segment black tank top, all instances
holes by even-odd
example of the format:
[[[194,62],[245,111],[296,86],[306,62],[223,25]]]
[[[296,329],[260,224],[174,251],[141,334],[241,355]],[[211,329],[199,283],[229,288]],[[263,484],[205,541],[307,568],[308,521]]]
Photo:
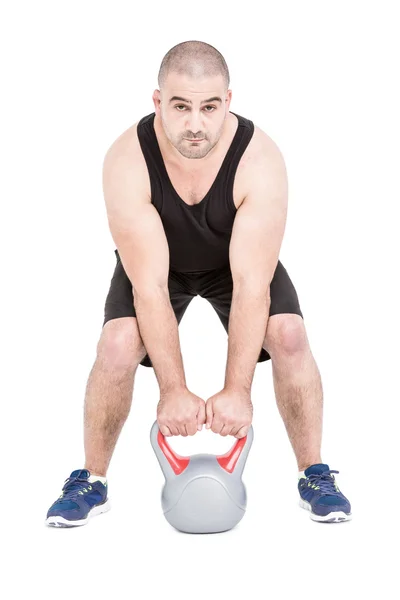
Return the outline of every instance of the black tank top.
[[[229,246],[235,214],[237,210],[233,201],[233,189],[235,174],[240,160],[254,132],[254,125],[252,121],[234,113],[238,120],[238,127],[218,173],[211,187],[203,199],[195,205],[189,205],[182,200],[171,183],[164,163],[154,128],[154,112],[140,119],[137,128],[137,134],[148,169],[151,187],[151,200],[158,212],[162,221],[169,247],[170,257],[170,269],[177,272],[207,271],[229,266]]]

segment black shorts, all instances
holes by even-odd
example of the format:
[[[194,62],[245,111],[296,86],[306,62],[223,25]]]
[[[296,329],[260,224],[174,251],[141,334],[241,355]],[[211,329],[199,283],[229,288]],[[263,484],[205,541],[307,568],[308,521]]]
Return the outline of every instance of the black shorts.
[[[179,324],[191,300],[198,295],[208,300],[216,311],[227,333],[233,286],[230,268],[224,268],[208,271],[199,271],[187,273],[169,272],[168,284],[171,304],[179,326]],[[103,327],[109,320],[121,317],[136,317],[131,283],[124,269],[117,248],[115,251],[117,262],[111,282],[105,305]],[[271,300],[269,316],[284,313],[290,313],[297,314],[303,318],[296,290],[286,270],[279,260],[270,287],[270,294]],[[262,348],[257,362],[262,362],[270,359],[270,355]],[[149,367],[153,366],[147,353],[140,364]]]

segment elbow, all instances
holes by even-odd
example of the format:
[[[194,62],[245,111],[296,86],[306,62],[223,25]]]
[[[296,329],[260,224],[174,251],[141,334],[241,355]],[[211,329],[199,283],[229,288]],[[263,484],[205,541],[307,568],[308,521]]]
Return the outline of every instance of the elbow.
[[[257,281],[251,281],[247,279],[245,280],[239,280],[233,282],[233,294],[255,299],[253,300],[259,299],[263,301],[268,300],[266,301],[270,302],[270,283],[268,283]]]
[[[134,301],[134,303],[139,302],[148,302],[161,300],[165,297],[169,297],[169,291],[167,283],[145,283],[141,283],[136,285],[132,284],[132,290]]]

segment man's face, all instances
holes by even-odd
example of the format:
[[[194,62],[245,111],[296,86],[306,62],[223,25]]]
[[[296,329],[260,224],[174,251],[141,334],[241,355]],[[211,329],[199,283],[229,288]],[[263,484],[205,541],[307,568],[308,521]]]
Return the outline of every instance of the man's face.
[[[222,76],[196,79],[174,73],[170,73],[161,92],[157,89],[153,95],[157,115],[160,117],[167,138],[182,156],[191,159],[200,159],[206,156],[217,143],[223,132],[224,122],[228,115],[231,98],[232,90],[224,91],[224,84]]]

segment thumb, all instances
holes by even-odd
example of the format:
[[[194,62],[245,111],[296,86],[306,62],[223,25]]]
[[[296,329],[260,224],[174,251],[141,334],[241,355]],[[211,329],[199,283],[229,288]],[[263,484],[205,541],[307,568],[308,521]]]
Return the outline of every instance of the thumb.
[[[213,418],[213,410],[212,401],[210,398],[206,403],[206,429],[208,429],[211,427]]]
[[[197,428],[200,432],[201,431],[206,418],[205,412],[205,404],[202,400],[199,404],[199,410],[197,416]]]

